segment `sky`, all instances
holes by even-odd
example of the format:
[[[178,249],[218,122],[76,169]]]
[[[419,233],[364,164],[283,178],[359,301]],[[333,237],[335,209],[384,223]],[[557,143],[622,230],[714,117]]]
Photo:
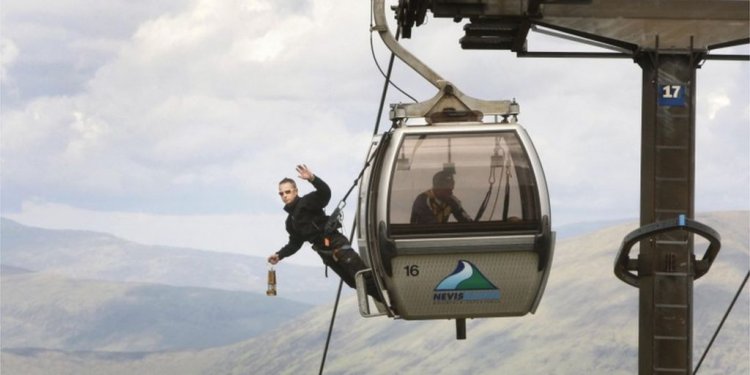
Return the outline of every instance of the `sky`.
[[[389,54],[377,35],[371,34],[369,1],[295,0],[212,1],[208,0],[108,1],[104,2],[5,0],[0,11],[0,215],[25,224],[56,229],[81,229],[108,232],[135,242],[268,256],[287,242],[282,205],[276,194],[279,179],[296,176],[294,166],[303,162],[333,188],[332,208],[352,185],[361,168],[372,137],[384,80],[372,57],[386,68]],[[468,96],[484,99],[515,99],[522,105],[519,121],[530,134],[543,162],[551,197],[553,225],[639,217],[640,166],[641,68],[630,59],[554,59],[520,58],[507,51],[466,51],[458,45],[462,24],[430,17],[403,45]],[[696,211],[750,210],[750,65],[746,62],[707,61],[698,71],[696,130]],[[404,64],[396,62],[391,79],[409,95],[425,101],[437,91]],[[544,35],[531,35],[528,50],[581,50],[581,45]],[[320,264],[315,254],[306,247],[288,261],[301,264]],[[390,88],[386,103],[411,102],[408,97]],[[347,202],[345,221],[352,223],[356,201]],[[386,113],[379,124],[381,131],[389,126]],[[728,52],[749,54],[747,45]],[[311,191],[308,183],[300,182],[301,193]]]

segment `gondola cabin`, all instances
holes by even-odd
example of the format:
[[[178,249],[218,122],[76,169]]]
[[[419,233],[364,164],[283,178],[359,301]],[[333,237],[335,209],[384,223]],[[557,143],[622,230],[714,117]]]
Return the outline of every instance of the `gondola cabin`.
[[[394,127],[390,132],[375,137],[368,157],[372,160],[360,188],[357,226],[359,250],[370,269],[357,276],[361,287],[364,277],[373,277],[382,292],[386,306],[377,306],[380,313],[409,320],[427,319],[519,316],[534,312],[541,299],[551,266],[555,235],[551,230],[549,197],[541,163],[528,135],[520,125],[506,121],[485,123],[480,120]],[[371,316],[364,291],[359,287],[360,309],[364,316]]]
[[[526,131],[516,123],[519,107],[515,101],[480,100],[464,94],[400,45],[388,28],[384,0],[373,0],[374,27],[387,47],[404,62],[440,91],[432,98],[423,102],[391,104],[390,118],[394,123],[390,131],[374,137],[360,187],[356,224],[359,250],[368,267],[356,275],[359,308],[363,316],[384,315],[406,319],[455,319],[458,339],[465,338],[465,318],[520,316],[536,310],[542,296],[551,267],[554,241],[551,225],[549,195],[540,160]],[[365,285],[368,280],[375,283],[383,303],[375,302],[379,314],[371,314]],[[406,125],[410,120],[423,118],[426,125]]]

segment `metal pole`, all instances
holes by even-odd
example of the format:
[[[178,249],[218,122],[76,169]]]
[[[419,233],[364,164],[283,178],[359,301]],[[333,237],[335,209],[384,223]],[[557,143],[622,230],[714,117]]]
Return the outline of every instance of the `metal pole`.
[[[640,221],[642,226],[683,215],[694,218],[695,148],[695,95],[697,62],[701,56],[692,53],[676,54],[661,54],[658,50],[642,52],[636,59],[643,71],[641,186],[641,206]],[[683,231],[672,231],[641,242],[638,260],[639,294],[639,374],[692,374],[692,339],[694,260],[692,236]]]

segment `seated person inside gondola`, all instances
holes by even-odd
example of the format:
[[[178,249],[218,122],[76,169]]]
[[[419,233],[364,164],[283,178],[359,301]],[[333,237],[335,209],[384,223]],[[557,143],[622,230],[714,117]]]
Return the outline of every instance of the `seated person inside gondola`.
[[[458,222],[468,222],[473,221],[469,215],[462,207],[460,200],[452,194],[455,184],[453,176],[454,172],[447,170],[442,170],[433,175],[433,181],[432,188],[418,195],[413,203],[411,212],[410,223],[415,224],[428,224],[447,223],[452,214]]]

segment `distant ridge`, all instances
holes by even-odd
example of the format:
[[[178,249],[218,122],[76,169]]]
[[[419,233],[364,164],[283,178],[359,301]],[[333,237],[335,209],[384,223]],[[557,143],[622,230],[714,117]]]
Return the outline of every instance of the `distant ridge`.
[[[30,273],[2,274],[2,303],[0,307],[0,327],[3,348],[30,347],[70,351],[88,351],[92,350],[128,352],[197,349],[232,344],[266,332],[310,309],[309,305],[278,297],[273,299],[258,293],[190,287],[179,287],[151,284],[72,279],[42,272]]]
[[[52,272],[74,278],[111,281],[142,282],[177,286],[196,287],[265,293],[267,265],[265,258],[228,253],[162,246],[149,246],[127,241],[105,233],[76,230],[52,230],[26,226],[3,217],[0,221],[0,238],[2,246],[1,265],[39,272]],[[337,277],[325,278],[323,265],[318,267],[302,266],[284,263],[277,267],[280,279],[279,290],[284,297],[304,303],[318,304],[333,301],[338,284]]]
[[[622,238],[638,226],[636,222],[629,222],[558,242],[547,288],[536,314],[515,318],[474,319],[467,321],[467,340],[455,341],[455,324],[450,320],[412,321],[360,317],[355,297],[342,298],[337,314],[325,368],[325,374],[456,374],[554,374],[567,375],[590,374],[637,374],[638,312],[638,291],[618,280],[613,273],[613,261]],[[51,351],[11,352],[4,349],[2,353],[3,373],[28,375],[49,374],[52,368],[58,374],[126,374],[141,373],[164,374],[307,374],[318,368],[331,317],[331,305],[318,307],[284,323],[277,331],[229,346],[191,351],[152,353],[131,361],[81,353]],[[693,359],[705,348],[750,264],[750,211],[734,211],[699,215],[698,220],[718,230],[722,236],[722,249],[711,271],[695,283]],[[702,366],[700,372],[708,374],[750,374],[750,294],[745,290]]]
[[[10,275],[28,273],[34,272],[33,271],[26,269],[18,267],[15,267],[10,265],[0,264],[0,275]]]

